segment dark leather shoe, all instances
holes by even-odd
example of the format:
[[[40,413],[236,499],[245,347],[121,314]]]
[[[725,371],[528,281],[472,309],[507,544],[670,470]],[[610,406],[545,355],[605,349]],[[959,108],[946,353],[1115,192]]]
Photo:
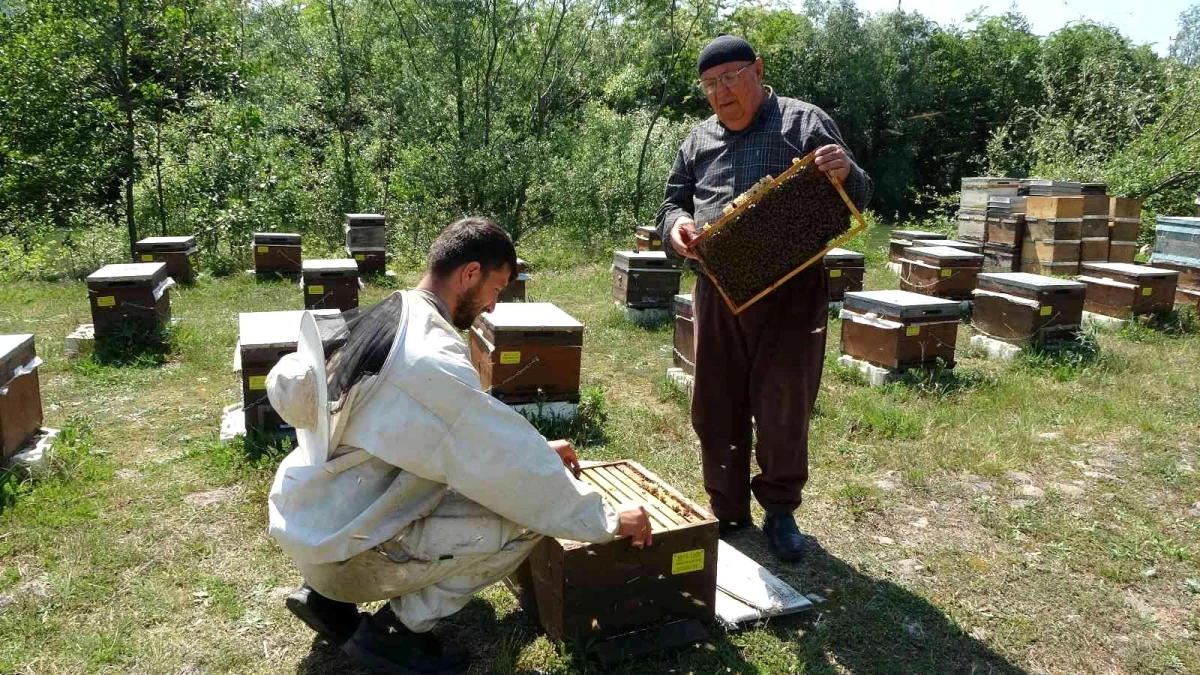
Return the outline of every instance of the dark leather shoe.
[[[719,537],[725,537],[745,528],[753,524],[751,515],[747,514],[733,519],[721,518],[718,519],[719,531]]]
[[[780,560],[786,562],[796,562],[802,557],[804,550],[804,540],[792,514],[767,515],[763,524],[763,530],[766,535],[769,550]]]
[[[358,664],[380,673],[407,675],[456,675],[466,672],[470,664],[469,657],[465,651],[444,645],[433,633],[413,633],[398,620],[391,611],[389,606],[385,606],[373,615],[363,616],[358,628],[351,637],[342,647],[343,652]]]
[[[342,644],[352,635],[359,625],[360,614],[355,604],[336,601],[323,596],[306,584],[286,597],[285,605],[293,614],[321,636],[338,645]]]

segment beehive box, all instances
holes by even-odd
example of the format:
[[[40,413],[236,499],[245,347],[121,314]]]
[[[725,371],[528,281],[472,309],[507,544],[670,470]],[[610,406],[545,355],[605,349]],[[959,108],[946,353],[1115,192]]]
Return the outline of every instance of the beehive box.
[[[1085,301],[1086,285],[1079,282],[1023,273],[980,274],[974,296],[972,323],[974,328],[988,337],[1018,345],[1058,343],[1077,339]]]
[[[957,215],[957,235],[960,240],[983,243],[987,242],[987,218],[986,211],[982,209],[975,209],[961,208]]]
[[[889,262],[899,262],[904,256],[904,249],[917,245],[919,241],[946,239],[944,234],[917,230],[894,230],[890,233],[889,246]]]
[[[1030,196],[1026,202],[1026,219],[1077,219],[1083,216],[1083,197],[1072,197]]]
[[[964,208],[986,208],[992,199],[999,197],[1016,197],[1019,191],[1020,181],[1014,178],[1000,177],[966,177],[961,180],[960,206]]]
[[[386,221],[384,216],[380,214],[358,213],[348,213],[343,215],[345,217],[343,229],[346,237],[346,248],[351,251],[374,250],[386,250]]]
[[[501,292],[498,297],[498,302],[504,303],[511,302],[525,302],[527,298],[526,293],[529,276],[527,272],[527,262],[519,258],[517,260],[517,273],[516,278],[509,283]]]
[[[195,279],[196,269],[198,265],[198,249],[195,236],[182,236],[178,237],[151,237],[140,240],[134,246],[134,263],[151,263],[158,262],[167,264],[167,274],[179,283],[192,283]]]
[[[1021,247],[1021,271],[1036,274],[1074,275],[1078,272],[1081,249],[1082,217],[1074,218],[1042,218],[1035,220],[1027,220]]]
[[[165,263],[108,264],[86,278],[96,339],[110,338],[125,330],[153,334],[164,328],[171,318],[169,288],[174,282],[168,275]]]
[[[1156,223],[1154,248],[1151,258],[1152,262],[1164,262],[1196,268],[1200,268],[1200,217],[1180,217],[1158,216]]]
[[[21,448],[37,431],[42,426],[43,414],[39,378],[37,368],[41,362],[36,354],[34,334],[17,334],[13,335],[0,335],[0,459],[7,460]]]
[[[1113,220],[1120,219],[1131,219],[1140,222],[1142,207],[1141,200],[1131,198],[1109,197],[1109,215]]]
[[[673,352],[673,364],[688,374],[695,376],[695,326],[692,294],[681,294],[675,296],[673,301],[674,317]]]
[[[656,228],[651,226],[639,226],[636,230],[636,245],[635,247],[637,251],[663,251],[663,242]]]
[[[1025,220],[1023,216],[988,217],[986,223],[986,232],[985,243],[994,248],[1004,247],[1013,250],[1019,248],[1024,234],[1024,226]]]
[[[906,248],[901,264],[901,290],[944,298],[962,300],[970,298],[976,282],[976,277],[982,270],[984,255],[945,246],[922,246]]]
[[[301,284],[304,296],[305,309],[333,309],[344,311],[359,307],[360,272],[354,259],[316,259],[303,261],[303,276]]]
[[[1169,311],[1173,306],[1177,288],[1178,272],[1172,270],[1140,265],[1111,263],[1089,263],[1082,266],[1083,275],[1078,280],[1088,285],[1085,306],[1086,311],[1120,318],[1127,318],[1132,315]]]
[[[642,309],[669,309],[673,298],[679,292],[682,272],[668,260],[665,251],[615,251],[612,268],[612,296],[615,301],[629,308]]]
[[[920,241],[919,246],[924,247],[948,247],[968,252],[982,254],[983,248],[983,244],[975,242],[968,242],[949,239],[938,239],[936,240],[924,240]]]
[[[387,269],[387,255],[386,250],[382,249],[373,250],[365,249],[354,250],[349,248],[345,249],[347,257],[354,260],[359,271],[360,275],[372,275],[386,273]]]
[[[524,610],[535,616],[552,641],[601,641],[637,631],[683,621],[697,621],[705,625],[714,621],[717,584],[718,523],[715,518],[644,467],[628,460],[594,465],[583,469],[580,479],[602,494],[610,505],[637,502],[645,507],[652,523],[653,545],[643,549],[634,548],[626,537],[607,544],[590,544],[544,537],[516,575],[524,581],[519,594]]]
[[[989,244],[985,245],[983,269],[984,272],[1015,272],[1020,270],[1020,258],[1019,249],[1002,246],[994,246]]]
[[[1058,181],[1038,178],[1020,179],[1020,191],[1030,196],[1052,197],[1057,196],[1080,196],[1082,192],[1082,183],[1067,181]]]
[[[865,272],[865,256],[860,253],[840,248],[835,248],[826,253],[824,258],[830,302],[840,302],[846,292],[862,291]]]
[[[842,311],[841,346],[843,354],[895,371],[932,367],[940,360],[948,366],[953,366],[958,327],[961,309],[959,302],[903,291],[869,291],[846,294]]]
[[[298,274],[302,273],[302,258],[301,235],[293,233],[258,232],[253,235],[253,246],[255,270],[257,273]]]
[[[498,303],[494,311],[482,314],[475,322],[470,332],[470,344],[473,363],[480,375],[482,387],[497,399],[509,404],[524,404],[539,401],[555,402],[559,401],[578,402],[579,394],[584,325],[551,303]]]
[[[247,431],[275,432],[286,426],[271,405],[266,393],[266,376],[283,356],[296,351],[301,318],[304,310],[245,313],[239,314],[239,338],[234,359],[233,370],[240,373],[242,402]],[[341,343],[340,328],[344,327],[344,322],[317,321],[327,356]],[[338,310],[315,310],[314,315],[337,316]]]

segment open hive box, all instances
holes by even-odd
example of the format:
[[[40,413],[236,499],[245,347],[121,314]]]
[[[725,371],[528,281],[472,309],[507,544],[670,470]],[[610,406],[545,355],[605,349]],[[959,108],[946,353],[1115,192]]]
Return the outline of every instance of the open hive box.
[[[653,545],[643,549],[634,548],[626,537],[603,545],[544,538],[515,576],[524,609],[536,617],[552,640],[605,640],[645,629],[657,630],[684,622],[693,625],[688,642],[703,636],[702,624],[714,621],[717,586],[718,525],[716,519],[651,472],[631,460],[596,464],[583,469],[580,479],[598,491],[612,505],[634,502],[644,505],[652,523]]]
[[[738,197],[720,220],[705,229],[689,246],[733,313],[738,314],[811,265],[822,261],[825,254],[865,228],[866,224],[841,185],[817,169],[814,162],[815,152],[793,161],[793,165],[777,178],[767,177],[748,192]]]

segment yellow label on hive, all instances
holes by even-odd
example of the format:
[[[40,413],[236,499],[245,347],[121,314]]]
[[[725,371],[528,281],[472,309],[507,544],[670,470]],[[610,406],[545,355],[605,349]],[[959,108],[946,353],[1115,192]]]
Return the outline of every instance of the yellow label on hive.
[[[830,270],[830,277],[833,278],[838,278],[842,276],[842,270],[838,269],[833,269],[835,270]]]
[[[153,262],[155,257],[151,254],[141,254],[141,262]]]
[[[355,259],[358,261],[365,261],[365,254],[355,254]]]
[[[1142,296],[1148,296],[1152,295],[1153,289],[1149,287],[1144,287],[1142,290]]]
[[[308,294],[313,294],[318,295],[324,293],[324,285],[312,285],[308,287]]]
[[[910,326],[906,328],[906,336],[915,336],[920,334],[920,326]]]
[[[257,248],[257,252],[260,253],[267,253],[268,251],[268,247],[266,246],[258,246]]]
[[[252,376],[248,378],[248,388],[252,390],[265,390],[266,386],[266,376]]]
[[[115,296],[101,296],[96,298],[96,302],[98,307],[115,307]]]
[[[519,364],[521,360],[521,352],[517,351],[502,351],[500,354],[500,363],[503,365],[510,365]]]
[[[940,276],[943,277],[949,277],[953,274],[951,269],[941,269],[940,272]]]
[[[1041,306],[1039,312],[1040,316],[1047,316],[1051,315],[1052,310],[1052,306]]]
[[[672,556],[672,574],[675,575],[699,571],[704,569],[704,549],[693,550],[677,553]]]

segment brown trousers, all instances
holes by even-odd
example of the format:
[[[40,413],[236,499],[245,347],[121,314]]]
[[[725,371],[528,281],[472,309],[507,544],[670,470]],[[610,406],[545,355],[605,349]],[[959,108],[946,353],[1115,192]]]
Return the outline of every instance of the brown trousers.
[[[820,386],[826,340],[828,293],[823,267],[817,263],[738,315],[733,314],[712,282],[701,273],[693,293],[696,328],[696,364],[691,421],[701,443],[704,480],[714,514],[721,519],[737,520],[749,516],[751,492],[768,513],[790,513],[800,506],[802,489],[808,479],[808,435],[810,418]],[[758,436],[755,454],[761,473],[750,479],[750,453],[755,430]]]

